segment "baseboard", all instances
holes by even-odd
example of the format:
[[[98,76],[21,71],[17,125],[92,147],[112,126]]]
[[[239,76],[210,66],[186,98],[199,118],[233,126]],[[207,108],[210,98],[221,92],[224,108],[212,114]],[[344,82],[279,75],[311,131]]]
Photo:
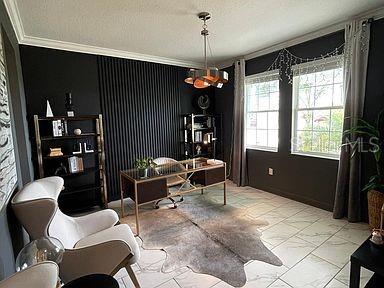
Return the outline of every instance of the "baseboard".
[[[289,192],[274,188],[268,187],[257,186],[248,185],[251,187],[268,192],[294,200],[306,204],[319,208],[332,212],[333,210],[333,203],[327,203],[315,200],[305,197]]]

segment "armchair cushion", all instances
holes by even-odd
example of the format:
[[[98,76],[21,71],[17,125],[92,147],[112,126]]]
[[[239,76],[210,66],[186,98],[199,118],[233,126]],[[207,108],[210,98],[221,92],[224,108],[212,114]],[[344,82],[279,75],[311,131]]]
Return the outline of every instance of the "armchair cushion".
[[[127,256],[132,253],[131,262],[135,263],[140,256],[140,250],[130,227],[126,224],[119,224],[121,225],[114,226],[83,238],[76,243],[74,248],[77,249],[96,245],[107,242],[114,241],[121,241],[127,245]]]
[[[115,225],[119,221],[118,216],[116,212],[110,209],[100,211],[96,212],[83,216],[79,217],[68,217],[58,210],[49,227],[49,235],[56,238],[60,239],[66,249],[70,249],[74,247],[76,242],[84,237],[101,231],[109,228]]]
[[[107,209],[99,211],[79,217],[75,218],[78,225],[80,226],[84,236],[90,235],[112,227],[118,223],[119,219],[118,214],[114,210],[110,209]]]
[[[13,288],[18,287],[41,288],[55,288],[58,280],[59,270],[58,266],[53,262],[47,261],[38,263],[12,275],[12,276],[0,282],[0,288]]]

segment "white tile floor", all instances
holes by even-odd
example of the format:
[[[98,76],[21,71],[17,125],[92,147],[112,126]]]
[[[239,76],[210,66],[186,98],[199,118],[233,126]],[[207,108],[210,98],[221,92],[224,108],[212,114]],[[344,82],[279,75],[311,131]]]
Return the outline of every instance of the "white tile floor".
[[[371,234],[366,223],[349,223],[344,220],[334,220],[330,212],[326,211],[276,195],[249,187],[237,187],[229,182],[228,187],[228,203],[233,206],[246,209],[249,218],[267,220],[269,225],[262,228],[262,242],[282,260],[284,266],[278,267],[259,261],[250,261],[245,266],[247,281],[245,287],[321,287],[334,288],[348,287],[349,281],[349,255]],[[167,255],[163,251],[143,250],[141,259],[134,267],[139,281],[143,288],[186,288],[193,287],[202,288],[206,287],[219,288],[232,287],[221,280],[209,275],[195,273],[187,267],[182,267],[170,273],[162,273],[161,268]],[[116,276],[121,288],[134,287],[126,273],[122,268]],[[222,203],[222,190],[218,187],[205,190],[205,194],[218,203]],[[362,288],[373,273],[362,268],[361,284]],[[120,202],[114,202],[111,206],[118,206]]]

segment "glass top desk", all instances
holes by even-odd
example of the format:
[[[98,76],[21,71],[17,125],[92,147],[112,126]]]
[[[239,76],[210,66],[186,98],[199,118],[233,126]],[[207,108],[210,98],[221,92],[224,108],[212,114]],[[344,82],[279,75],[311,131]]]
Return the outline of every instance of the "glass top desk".
[[[149,168],[146,177],[142,177],[140,171],[137,169],[124,170],[120,171],[121,208],[121,217],[125,217],[124,206],[124,198],[127,197],[131,198],[135,204],[136,230],[136,234],[139,235],[139,206],[160,200],[176,196],[180,196],[187,193],[194,191],[221,184],[224,184],[223,193],[223,202],[226,206],[226,162],[209,164],[206,158],[195,158],[172,163],[159,165],[153,168]],[[185,180],[180,187],[171,193],[166,181],[172,177],[178,177]]]

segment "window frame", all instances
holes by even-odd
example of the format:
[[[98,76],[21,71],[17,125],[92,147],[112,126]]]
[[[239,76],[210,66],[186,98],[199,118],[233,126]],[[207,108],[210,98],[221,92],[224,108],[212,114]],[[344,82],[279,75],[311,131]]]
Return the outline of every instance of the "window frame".
[[[340,154],[324,153],[320,152],[306,151],[301,151],[296,149],[297,147],[298,117],[299,111],[305,111],[328,110],[332,112],[332,110],[345,109],[345,104],[337,106],[328,106],[305,108],[299,108],[299,86],[298,79],[301,75],[305,75],[313,73],[321,72],[329,70],[333,70],[344,67],[340,64],[344,56],[343,55],[339,55],[328,58],[313,61],[305,63],[292,66],[293,75],[292,90],[292,120],[291,143],[291,154],[294,155],[307,156],[311,157],[328,159],[333,160],[339,160]],[[300,73],[300,69],[305,69],[310,68],[316,65],[322,65],[322,69],[313,72],[307,73]],[[327,130],[329,136],[332,132],[331,129]],[[313,118],[312,121],[312,130],[310,130],[313,134]],[[318,85],[314,88],[322,86],[323,85]],[[344,87],[344,77],[342,83]],[[332,84],[335,85],[334,81]]]
[[[276,70],[268,71],[260,73],[249,75],[245,77],[244,86],[244,126],[243,133],[244,143],[245,149],[262,151],[271,152],[279,152],[279,146],[280,138],[279,140],[280,122],[280,76],[279,71],[277,68]],[[248,114],[268,113],[268,112],[278,112],[278,129],[254,129],[257,130],[263,130],[268,132],[270,130],[277,130],[277,147],[264,146],[260,145],[247,145],[246,140],[247,131],[248,123],[247,119]],[[278,85],[279,101],[278,105],[279,107],[275,110],[252,110],[248,111],[248,97],[247,86],[253,84],[267,82],[275,81],[278,80]],[[268,114],[267,115],[267,128],[268,126]],[[269,92],[268,95],[270,97]]]

